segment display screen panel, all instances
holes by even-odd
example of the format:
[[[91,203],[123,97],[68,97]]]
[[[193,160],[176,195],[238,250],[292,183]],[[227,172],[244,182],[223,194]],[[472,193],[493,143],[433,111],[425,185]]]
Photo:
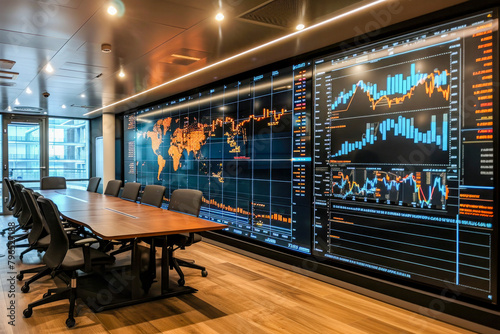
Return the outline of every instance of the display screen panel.
[[[301,63],[295,65],[262,73],[223,85],[219,85],[126,115],[125,121],[127,157],[134,157],[135,162],[127,161],[128,182],[136,180],[143,185],[160,184],[167,187],[165,202],[166,207],[170,193],[179,188],[200,189],[203,193],[203,204],[199,217],[226,224],[226,231],[234,235],[299,252],[309,254],[311,242],[311,192],[307,189],[312,175],[310,148],[310,107],[307,95],[310,91],[311,63]]]
[[[464,295],[496,303],[496,247],[494,243],[497,227],[494,180],[497,159],[494,148],[496,120],[498,113],[498,45],[496,12],[490,11],[394,38],[319,58],[314,61],[314,185],[314,235],[313,254],[325,259],[392,277],[451,290],[456,295]]]

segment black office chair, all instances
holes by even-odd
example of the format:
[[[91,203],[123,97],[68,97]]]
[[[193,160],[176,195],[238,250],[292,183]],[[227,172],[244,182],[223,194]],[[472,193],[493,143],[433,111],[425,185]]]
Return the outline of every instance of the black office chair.
[[[22,208],[20,201],[16,201],[16,198],[17,194],[14,189],[15,184],[17,184],[17,182],[13,180],[9,180],[10,187],[8,188],[10,193],[11,190],[14,197],[14,206],[12,210],[13,214],[14,217],[17,218],[20,216]]]
[[[122,199],[129,200],[135,202],[136,202],[138,197],[141,186],[141,184],[136,182],[127,182],[129,183],[125,183],[121,196]]]
[[[154,206],[159,208],[162,206],[164,193],[165,193],[166,187],[159,185],[147,185],[144,189],[143,193],[141,197],[141,204],[144,204]]]
[[[4,177],[3,181],[4,181],[6,187],[7,187],[9,194],[9,199],[6,205],[6,207],[9,211],[13,211],[13,213],[14,217],[18,217],[20,212],[20,208],[17,213],[12,210],[14,210],[15,206],[15,196],[14,192],[12,188],[12,185],[10,181],[7,177]],[[8,227],[0,231],[0,235],[4,236],[6,232],[10,230],[12,228]]]
[[[30,247],[21,253],[20,258],[21,262],[24,254],[34,249],[41,251],[46,251],[49,245],[51,240],[48,226],[43,216],[38,203],[37,198],[42,196],[25,187],[22,191],[26,199],[33,221],[31,230],[28,236],[28,240],[30,243]],[[25,274],[36,273],[36,274],[27,280],[21,288],[22,293],[28,293],[30,289],[30,284],[47,275],[55,275],[57,271],[53,271],[53,269],[49,268],[45,265],[22,270],[16,276],[19,281],[23,280]],[[70,247],[74,247],[75,242],[84,238],[77,234],[77,229],[74,227],[64,227],[65,232],[67,233],[70,243]]]
[[[9,179],[6,177],[4,177],[3,180],[8,190],[9,194],[9,200],[6,205],[7,209],[11,211],[13,210],[15,201],[15,198],[13,194],[13,190],[11,188],[12,186]]]
[[[22,252],[19,257],[22,262],[23,256],[27,253],[32,250],[43,250],[47,249],[50,242],[50,237],[48,232],[48,228],[46,227],[42,217],[41,217],[38,206],[33,190],[27,188],[23,188],[21,192],[23,196],[31,215],[31,229],[28,235],[27,240],[28,238],[29,247]]]
[[[124,185],[121,196],[122,199],[131,201],[136,202],[138,197],[141,186],[141,184],[136,182],[129,182]],[[119,254],[132,249],[131,244],[131,240],[120,240],[116,241],[107,242],[109,243],[103,247],[106,249],[119,245],[120,247],[119,249],[111,253],[113,255]]]
[[[91,238],[78,240],[75,244],[82,247],[70,249],[68,237],[62,225],[57,208],[51,200],[41,197],[37,199],[49,229],[51,237],[51,241],[43,259],[48,268],[55,270],[59,270],[71,278],[70,284],[64,288],[49,289],[43,296],[43,298],[29,304],[23,312],[24,317],[28,318],[32,316],[33,308],[42,305],[56,301],[65,299],[69,299],[70,303],[68,317],[65,324],[70,328],[75,325],[74,313],[75,303],[77,296],[77,286],[78,276],[77,271],[91,272],[94,266],[100,266],[113,263],[115,259],[111,256],[90,247],[90,245],[98,240]]]
[[[31,213],[27,205],[26,201],[22,192],[24,186],[18,183],[16,183],[13,187],[16,199],[16,203],[20,206],[20,214],[18,218],[18,227],[14,230],[24,230],[25,232],[19,235],[15,235],[9,236],[9,240],[7,243],[7,248],[14,247],[28,247],[30,244],[18,244],[18,242],[27,239],[29,234],[29,229],[31,229],[32,224],[32,220]]]
[[[20,258],[21,262],[24,254],[34,249],[46,251],[50,243],[50,237],[48,228],[41,213],[33,191],[25,188],[21,191],[25,197],[32,215],[33,221],[33,226],[28,238],[30,245],[30,247],[21,253]],[[45,265],[22,270],[16,276],[19,281],[23,280],[25,274],[35,273],[37,274],[32,277],[21,287],[21,291],[25,293],[29,292],[30,284],[35,281],[44,276],[51,274],[52,270]]]
[[[189,214],[198,217],[202,202],[202,192],[194,189],[178,189],[173,191],[169,202],[168,210]],[[202,240],[202,238],[199,234],[193,233],[187,233],[168,236],[167,241],[167,245],[172,248],[172,253],[178,249],[184,249],[189,246]],[[206,277],[208,274],[205,267],[195,264],[193,260],[185,260],[172,256],[170,263],[171,269],[175,269],[180,278],[178,282],[179,286],[183,286],[185,284],[184,275],[180,267],[188,267],[201,270],[202,277]]]
[[[109,180],[108,183],[104,192],[104,195],[109,195],[115,197],[117,197],[119,194],[122,182],[121,180]]]
[[[64,177],[56,176],[49,176],[45,177],[42,177],[41,182],[40,188],[41,190],[62,189],[66,189],[66,180]]]
[[[100,184],[101,178],[99,177],[91,177],[88,184],[87,191],[92,192],[97,192],[99,184]]]

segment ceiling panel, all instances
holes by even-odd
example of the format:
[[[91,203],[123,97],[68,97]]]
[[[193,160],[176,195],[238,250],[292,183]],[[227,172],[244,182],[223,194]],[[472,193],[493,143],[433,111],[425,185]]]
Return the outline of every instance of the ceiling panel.
[[[85,0],[84,5],[80,5],[75,1],[37,1],[15,0],[2,0],[0,14],[0,29],[32,34],[48,36],[58,38],[69,39],[78,28],[82,26],[95,11],[103,6],[103,1],[99,0]],[[58,3],[70,5],[69,7],[57,6]],[[80,6],[72,8],[76,5]]]
[[[276,6],[266,16],[283,16],[288,9],[287,20],[292,23],[298,7],[304,20],[311,24],[374,0],[122,0],[126,7],[123,16],[111,16],[106,13],[108,0],[0,0],[0,58],[16,61],[12,71],[19,72],[19,78],[2,83],[16,83],[14,87],[0,86],[0,110],[4,110],[18,98],[22,105],[46,108],[51,115],[83,116],[89,109],[84,107],[106,105],[156,86],[266,42],[293,32],[293,24],[289,23],[280,28],[276,25],[262,25],[255,21],[239,19],[266,6]],[[179,81],[133,99],[109,111],[116,112],[122,111],[279,60],[326,46],[355,36],[366,23],[373,21],[373,12],[387,10],[388,2],[348,18],[344,18],[312,32],[306,32],[270,48],[261,50]],[[400,12],[390,18],[391,24],[456,4],[466,0],[418,0],[399,0]],[[190,55],[200,52],[199,61],[175,61],[171,55],[178,52]],[[213,19],[220,6],[227,19],[219,23]],[[106,54],[101,52],[102,43],[112,44],[112,53]],[[53,74],[47,74],[42,68],[50,61],[54,69]],[[125,73],[124,79],[118,76],[121,67]],[[51,93],[49,98],[41,97],[44,91]],[[295,7],[291,11],[287,4],[293,3]],[[24,91],[29,85],[32,95]],[[86,94],[85,98],[80,97],[81,92]]]
[[[126,5],[126,12],[127,17],[137,19],[143,21],[176,27],[184,29],[188,29],[201,21],[210,17],[210,11],[180,3],[176,3],[168,1],[153,1],[132,0],[124,2]],[[201,3],[207,3],[207,1],[197,1]]]
[[[63,46],[67,39],[57,38],[34,34],[23,33],[12,31],[0,30],[0,43],[8,45],[19,46],[23,46],[40,49],[47,50],[57,51]]]

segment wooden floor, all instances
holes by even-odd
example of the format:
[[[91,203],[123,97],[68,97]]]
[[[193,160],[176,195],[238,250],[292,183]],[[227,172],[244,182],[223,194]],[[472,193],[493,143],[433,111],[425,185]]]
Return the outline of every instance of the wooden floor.
[[[8,296],[10,288],[7,257],[0,258],[1,292],[5,298],[0,299],[0,333],[120,333],[201,333],[205,334],[218,333],[323,333],[361,334],[370,333],[405,333],[450,334],[472,332],[355,293],[341,288],[228,251],[202,241],[182,253],[208,267],[209,275],[204,279],[197,270],[185,269],[187,284],[199,290],[194,294],[126,307],[94,314],[80,300],[76,317],[76,327],[68,331],[65,325],[68,309],[68,301],[63,301],[35,308],[30,319],[23,318],[22,312],[28,303],[41,297],[48,288],[55,286],[52,280],[47,278],[32,284],[30,292],[25,294],[21,293],[22,282],[15,282],[15,296]],[[41,261],[36,252],[31,252],[21,263],[16,255],[14,271],[19,271]],[[15,327],[9,326],[6,311],[12,300],[16,308]],[[6,237],[0,237],[0,254],[6,254]],[[0,226],[6,226],[8,219],[0,215]]]

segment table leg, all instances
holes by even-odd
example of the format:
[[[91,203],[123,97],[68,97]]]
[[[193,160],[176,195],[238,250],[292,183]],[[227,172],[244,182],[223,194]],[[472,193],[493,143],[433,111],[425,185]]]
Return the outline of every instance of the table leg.
[[[139,242],[136,237],[132,242],[131,268],[131,273],[132,277],[131,288],[132,299],[137,299],[141,296],[142,292],[141,287],[140,273],[141,261],[141,255],[139,249]]]
[[[169,288],[169,271],[170,252],[169,248],[167,245],[167,240],[165,240],[162,244],[161,266],[161,293],[163,294],[168,292]]]

